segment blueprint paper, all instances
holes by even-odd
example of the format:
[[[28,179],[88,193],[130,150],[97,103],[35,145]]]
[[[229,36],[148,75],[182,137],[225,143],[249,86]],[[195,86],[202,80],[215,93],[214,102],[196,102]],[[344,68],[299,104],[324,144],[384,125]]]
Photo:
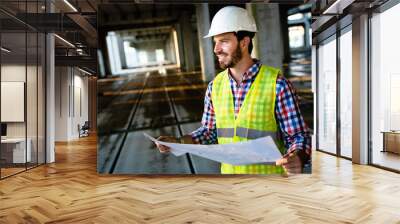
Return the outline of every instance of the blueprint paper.
[[[159,141],[145,133],[144,134],[145,136],[154,142],[170,147],[170,150],[173,155],[178,156],[188,153],[212,160],[222,163],[225,163],[235,165],[260,164],[275,164],[275,161],[283,157],[275,144],[272,138],[269,136],[243,142],[224,144],[207,145],[193,144],[182,144]]]

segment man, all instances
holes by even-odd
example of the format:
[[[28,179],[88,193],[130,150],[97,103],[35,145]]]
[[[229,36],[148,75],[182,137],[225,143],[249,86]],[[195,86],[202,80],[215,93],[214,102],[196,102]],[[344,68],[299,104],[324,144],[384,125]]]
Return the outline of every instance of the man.
[[[209,84],[206,93],[204,111],[202,121],[202,127],[191,133],[180,138],[169,136],[160,136],[157,140],[172,142],[210,144],[221,144],[244,141],[266,136],[273,137],[280,151],[285,155],[273,165],[255,164],[243,166],[235,166],[228,164],[221,164],[221,174],[271,174],[275,173],[284,174],[300,173],[304,164],[309,162],[311,152],[310,148],[311,140],[309,132],[298,107],[296,95],[290,82],[281,75],[278,69],[263,65],[257,60],[251,58],[251,52],[253,47],[252,40],[257,29],[254,19],[244,8],[229,6],[219,10],[213,18],[209,32],[204,38],[212,37],[215,44],[214,50],[221,68],[225,70],[217,75]],[[158,149],[163,153],[169,152],[169,147],[157,144]]]

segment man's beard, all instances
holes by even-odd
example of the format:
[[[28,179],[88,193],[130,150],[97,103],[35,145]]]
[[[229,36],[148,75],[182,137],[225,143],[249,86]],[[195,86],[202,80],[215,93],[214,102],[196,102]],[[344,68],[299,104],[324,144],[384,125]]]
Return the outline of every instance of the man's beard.
[[[234,52],[233,52],[231,60],[226,64],[221,61],[219,62],[220,68],[224,69],[229,68],[231,68],[235,66],[242,58],[242,53],[240,47],[239,48],[239,44]],[[223,54],[225,54],[224,52]]]

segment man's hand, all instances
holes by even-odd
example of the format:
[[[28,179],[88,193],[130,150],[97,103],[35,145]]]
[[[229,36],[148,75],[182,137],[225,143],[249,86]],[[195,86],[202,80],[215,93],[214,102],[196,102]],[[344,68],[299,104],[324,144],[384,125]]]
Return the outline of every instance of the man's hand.
[[[302,164],[300,159],[296,153],[296,151],[295,151],[284,155],[282,158],[276,161],[276,165],[281,165],[284,169],[288,175],[301,173],[302,171]]]
[[[157,140],[167,142],[178,143],[180,142],[179,139],[173,136],[161,136],[157,138]],[[156,142],[156,145],[160,152],[161,153],[168,153],[170,152],[170,148],[168,146],[162,145]]]

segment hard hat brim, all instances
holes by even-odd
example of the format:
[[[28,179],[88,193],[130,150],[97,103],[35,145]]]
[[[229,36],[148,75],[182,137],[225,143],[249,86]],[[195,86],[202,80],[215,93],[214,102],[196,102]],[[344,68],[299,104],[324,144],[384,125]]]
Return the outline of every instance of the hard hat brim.
[[[215,36],[226,33],[237,32],[242,31],[240,30],[238,31],[231,31],[223,32],[213,33],[209,33],[205,36],[203,36],[203,38],[207,38]],[[257,30],[252,31],[242,30],[245,31],[250,32],[257,33]]]
[[[203,36],[203,38],[209,38],[215,35],[209,34],[205,35],[207,36]]]

